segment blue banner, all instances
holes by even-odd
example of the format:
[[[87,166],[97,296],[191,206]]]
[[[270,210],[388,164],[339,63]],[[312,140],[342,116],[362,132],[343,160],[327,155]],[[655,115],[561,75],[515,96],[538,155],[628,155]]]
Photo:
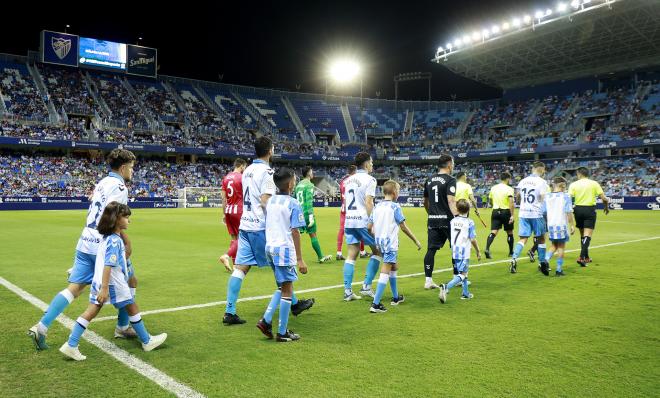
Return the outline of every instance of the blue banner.
[[[41,46],[42,62],[77,67],[78,63],[79,40],[78,36],[64,33],[53,32],[44,30],[41,34]]]

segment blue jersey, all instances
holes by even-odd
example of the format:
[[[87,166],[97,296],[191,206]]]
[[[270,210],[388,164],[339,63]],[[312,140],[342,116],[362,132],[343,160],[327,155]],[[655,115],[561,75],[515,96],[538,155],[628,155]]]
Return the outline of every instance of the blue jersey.
[[[406,220],[399,204],[388,200],[385,200],[378,203],[375,207],[369,220],[373,225],[376,244],[380,250],[384,253],[394,252],[398,251],[399,243],[398,237],[399,231],[399,225]]]
[[[125,251],[125,246],[121,238],[118,234],[111,234],[103,239],[99,246],[99,250],[96,257],[95,267],[90,296],[94,303],[96,294],[101,290],[103,273],[106,266],[111,267],[109,282],[110,295],[109,300],[113,304],[126,301],[133,298],[128,285],[129,273]]]
[[[548,194],[547,194],[543,204],[543,211],[547,217],[547,227],[550,240],[558,240],[567,239],[569,235],[568,228],[568,222],[567,215],[573,212],[571,199],[569,195],[563,192],[553,192]]]
[[[456,260],[465,260],[470,258],[471,244],[471,240],[476,238],[476,234],[475,225],[472,219],[464,216],[457,216],[452,219],[450,223],[451,235],[452,258]]]
[[[300,228],[306,225],[303,213],[299,203],[297,200],[287,195],[275,195],[268,200],[266,208],[266,254],[273,259],[273,265],[278,266],[289,266],[297,264],[297,260],[294,243],[292,237],[292,228]]]

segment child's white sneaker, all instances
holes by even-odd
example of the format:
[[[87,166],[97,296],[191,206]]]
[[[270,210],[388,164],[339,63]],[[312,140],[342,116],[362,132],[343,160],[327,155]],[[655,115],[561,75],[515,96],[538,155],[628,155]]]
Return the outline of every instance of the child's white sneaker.
[[[164,343],[168,336],[167,333],[161,333],[161,334],[154,336],[150,336],[150,339],[148,343],[142,343],[142,347],[145,352],[148,352],[153,350],[159,346]]]
[[[74,360],[78,361],[82,361],[86,359],[86,356],[82,355],[80,352],[78,347],[73,347],[69,346],[68,342],[66,342],[60,347],[59,351],[66,356]]]

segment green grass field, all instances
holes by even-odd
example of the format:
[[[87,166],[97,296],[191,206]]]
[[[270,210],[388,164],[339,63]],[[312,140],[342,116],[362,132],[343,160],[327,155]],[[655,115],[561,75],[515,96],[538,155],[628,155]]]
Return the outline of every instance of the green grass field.
[[[290,327],[303,337],[298,343],[280,344],[265,339],[254,325],[268,304],[266,298],[238,303],[238,312],[249,323],[225,328],[220,321],[225,305],[143,315],[150,333],[169,332],[168,342],[156,351],[144,353],[136,341],[112,340],[113,320],[93,322],[89,329],[205,396],[589,396],[600,397],[657,396],[660,385],[660,260],[658,250],[660,234],[660,211],[617,211],[606,217],[600,213],[591,253],[594,262],[587,269],[575,265],[576,252],[567,253],[566,278],[544,277],[525,259],[519,263],[519,274],[509,275],[506,261],[475,268],[470,273],[475,300],[459,301],[459,288],[451,291],[448,304],[439,304],[437,292],[423,290],[424,276],[407,277],[398,282],[407,302],[389,308],[389,288],[386,295],[387,314],[369,314],[369,300],[343,303],[341,287],[300,294],[317,300],[313,309],[290,321]],[[142,312],[225,300],[228,274],[215,261],[229,243],[217,209],[189,210],[135,210],[129,232],[134,246],[133,259],[139,281],[137,300]],[[167,396],[171,394],[84,340],[79,348],[89,359],[78,364],[65,359],[57,350],[70,332],[55,322],[47,337],[52,349],[36,353],[25,331],[39,319],[42,311],[0,285],[0,397],[69,396]],[[0,276],[47,303],[67,284],[65,270],[71,265],[75,245],[84,220],[85,211],[0,212]],[[308,238],[304,237],[303,251],[311,271],[296,284],[297,291],[342,284],[342,263],[315,264]],[[318,209],[319,236],[325,253],[334,254],[339,209]],[[274,284],[271,269],[255,269],[245,278],[241,298],[272,294]],[[421,273],[424,251],[418,252],[402,233],[399,275]],[[425,221],[423,209],[403,209],[414,232],[425,243]],[[502,233],[493,244],[494,260],[506,260],[506,241]],[[86,307],[86,293],[64,312],[74,320]],[[449,249],[442,249],[436,259],[436,270],[449,267]],[[363,278],[366,259],[357,263],[356,280]],[[439,284],[450,279],[450,272],[438,272],[434,278]],[[478,239],[483,250],[487,232],[479,223]],[[116,311],[109,306],[99,316],[112,316]],[[579,239],[574,237],[567,249],[579,248]],[[600,244],[627,243],[598,248]]]

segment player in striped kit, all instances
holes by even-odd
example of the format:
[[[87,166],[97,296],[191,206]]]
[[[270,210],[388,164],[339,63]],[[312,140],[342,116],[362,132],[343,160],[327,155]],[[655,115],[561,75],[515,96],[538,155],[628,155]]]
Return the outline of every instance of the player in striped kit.
[[[476,237],[474,221],[469,218],[469,213],[470,205],[467,200],[461,198],[456,204],[459,215],[453,218],[450,222],[451,244],[454,267],[458,272],[449,283],[441,285],[439,297],[440,301],[444,304],[447,299],[447,294],[450,289],[459,284],[462,284],[462,294],[461,299],[471,299],[475,296],[468,291],[468,273],[471,245],[475,249],[478,261],[482,258]]]
[[[556,253],[557,261],[556,276],[564,276],[563,268],[565,246],[569,239],[569,224],[570,226],[570,234],[573,235],[575,231],[575,224],[573,216],[573,210],[570,196],[565,192],[567,183],[565,178],[556,176],[553,180],[553,190],[545,198],[543,205],[543,211],[547,217],[548,236],[552,244],[551,248],[546,253],[545,260],[548,264],[550,260]]]
[[[346,260],[342,253],[342,249],[344,237],[344,229],[346,214],[345,191],[345,183],[348,178],[353,175],[357,172],[357,167],[354,165],[350,165],[348,168],[348,174],[341,179],[339,184],[340,190],[341,201],[340,216],[340,227],[338,231],[337,240],[337,249],[336,260]],[[365,258],[369,256],[364,249],[364,243],[362,240],[360,243],[360,258]]]
[[[238,237],[240,222],[243,210],[242,174],[247,166],[247,162],[243,159],[239,158],[234,161],[234,170],[226,175],[223,179],[221,192],[223,207],[223,222],[226,226],[231,239],[229,250],[218,259],[224,266],[227,272],[232,272],[233,268],[230,264],[229,259],[235,262],[238,244]]]
[[[383,263],[372,305],[370,309],[370,313],[382,313],[388,311],[381,301],[386,286],[389,281],[392,292],[391,305],[397,305],[405,300],[403,295],[398,294],[397,281],[398,264],[397,259],[399,245],[398,234],[400,229],[414,242],[418,250],[422,249],[419,241],[405,223],[405,219],[401,207],[397,202],[400,187],[398,183],[392,180],[388,180],[383,185],[384,200],[379,202],[375,207],[370,218],[377,246],[383,254]]]
[[[77,244],[73,267],[68,280],[69,286],[56,295],[50,303],[48,308],[39,322],[28,330],[28,334],[34,343],[37,350],[47,349],[46,338],[48,329],[57,316],[63,312],[73,300],[81,294],[86,286],[92,283],[97,252],[102,237],[97,230],[97,224],[107,204],[113,201],[126,205],[128,201],[128,189],[125,184],[132,180],[135,157],[133,153],[124,149],[114,149],[108,155],[107,162],[112,171],[95,186],[85,224]],[[129,324],[129,316],[125,309],[120,309],[115,334],[116,338],[127,338],[136,336],[134,331]],[[127,235],[122,231],[120,235],[126,249],[126,256],[130,258],[131,250],[131,245]],[[132,273],[132,267],[129,260],[128,265],[131,275],[129,283],[134,292],[137,282]]]

